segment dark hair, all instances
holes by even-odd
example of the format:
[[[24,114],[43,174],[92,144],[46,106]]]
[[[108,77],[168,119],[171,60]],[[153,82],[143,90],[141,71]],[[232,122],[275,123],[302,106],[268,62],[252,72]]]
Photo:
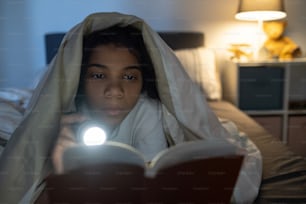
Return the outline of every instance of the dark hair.
[[[87,65],[93,49],[98,46],[103,45],[113,44],[119,47],[125,47],[129,49],[130,53],[134,55],[138,60],[141,67],[141,71],[143,79],[142,93],[146,93],[150,97],[154,99],[159,99],[159,97],[156,86],[156,79],[155,74],[152,63],[147,51],[140,31],[133,27],[129,26],[125,27],[114,26],[109,28],[102,30],[95,31],[88,35],[84,36],[83,43],[83,52],[81,72],[80,76],[78,92],[77,97],[77,104],[82,101],[82,96],[84,96],[84,83]]]

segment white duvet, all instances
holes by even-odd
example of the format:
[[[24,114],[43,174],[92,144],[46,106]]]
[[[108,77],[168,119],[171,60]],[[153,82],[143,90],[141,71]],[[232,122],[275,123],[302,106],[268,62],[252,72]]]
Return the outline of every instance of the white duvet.
[[[32,91],[23,89],[11,88],[1,88],[0,91],[0,140],[3,140],[8,141],[11,135],[20,123],[24,116],[24,113],[27,107],[32,95]],[[0,153],[3,147],[1,145],[0,148]]]

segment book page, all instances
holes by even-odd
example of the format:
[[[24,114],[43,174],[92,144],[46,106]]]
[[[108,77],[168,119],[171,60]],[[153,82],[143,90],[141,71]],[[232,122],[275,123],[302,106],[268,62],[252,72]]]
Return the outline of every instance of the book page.
[[[128,145],[121,143],[108,141],[102,145],[92,146],[88,146],[82,145],[70,148],[65,151],[63,156],[64,172],[67,172],[91,165],[91,166],[95,165],[111,163],[112,164],[126,164],[138,166],[145,168],[145,161],[141,153],[132,147]]]
[[[146,176],[149,177],[154,177],[159,170],[178,164],[183,163],[188,161],[197,160],[205,158],[210,158],[228,156],[239,155],[243,155],[243,151],[239,148],[228,142],[224,140],[218,139],[214,139],[212,140],[202,140],[190,141],[179,144],[169,148],[157,154],[150,164],[149,168],[147,169]]]

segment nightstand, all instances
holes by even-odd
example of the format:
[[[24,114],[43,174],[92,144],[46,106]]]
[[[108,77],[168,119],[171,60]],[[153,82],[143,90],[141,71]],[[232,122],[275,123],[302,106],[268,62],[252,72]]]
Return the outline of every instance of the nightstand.
[[[223,91],[223,98],[235,105],[250,116],[269,131],[273,135],[290,146],[292,150],[301,155],[306,156],[306,58],[300,58],[290,61],[278,61],[274,60],[245,62],[228,62],[228,66],[225,67],[222,73]]]

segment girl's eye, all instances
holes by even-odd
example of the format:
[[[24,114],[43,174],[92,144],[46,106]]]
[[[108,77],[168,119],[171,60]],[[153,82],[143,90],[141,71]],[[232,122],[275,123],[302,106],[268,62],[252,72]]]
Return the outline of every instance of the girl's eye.
[[[101,73],[90,73],[88,76],[88,78],[93,79],[104,79],[105,78],[105,74]]]
[[[136,76],[129,74],[125,74],[123,77],[123,79],[128,80],[135,80],[138,78]]]

